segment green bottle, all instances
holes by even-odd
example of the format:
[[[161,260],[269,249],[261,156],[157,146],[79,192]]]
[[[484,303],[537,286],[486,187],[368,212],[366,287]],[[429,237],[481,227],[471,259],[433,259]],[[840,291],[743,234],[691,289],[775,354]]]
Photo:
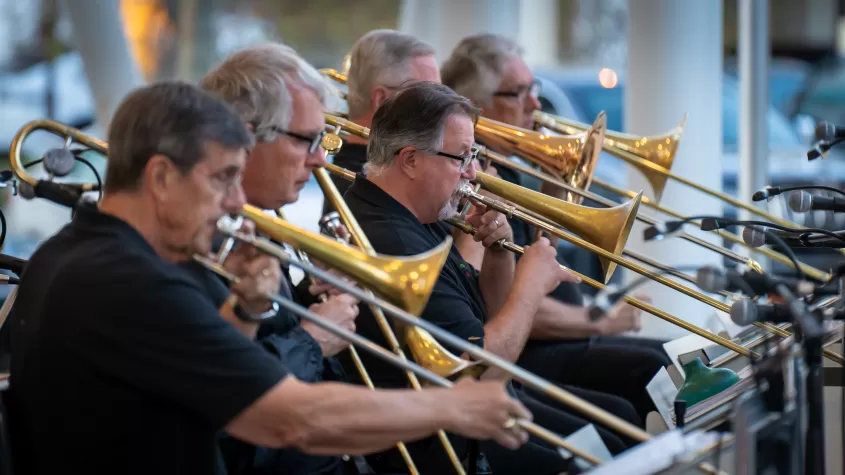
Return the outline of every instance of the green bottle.
[[[710,368],[706,366],[701,362],[700,357],[683,364],[683,369],[686,376],[684,383],[679,390],[676,396],[676,401],[684,400],[688,409],[696,404],[713,396],[727,389],[740,381],[740,378],[732,370],[725,368]]]

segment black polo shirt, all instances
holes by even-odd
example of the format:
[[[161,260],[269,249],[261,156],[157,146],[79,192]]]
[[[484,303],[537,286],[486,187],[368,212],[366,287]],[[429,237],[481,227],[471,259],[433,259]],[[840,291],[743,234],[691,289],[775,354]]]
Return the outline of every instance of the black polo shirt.
[[[362,173],[367,160],[367,145],[355,143],[344,143],[340,151],[332,159],[333,164],[356,173]],[[331,178],[341,195],[345,193],[352,183],[345,178],[331,174]],[[323,215],[334,210],[328,201],[324,199],[323,210]]]
[[[376,185],[359,176],[346,192],[344,199],[377,253],[386,255],[409,256],[429,251],[442,243],[450,233],[448,228],[441,223],[423,224],[406,208]],[[462,338],[483,347],[484,323],[487,319],[486,306],[478,286],[478,272],[462,258],[457,248],[453,245],[429,300],[420,317]],[[438,439],[431,437],[406,444],[420,472],[426,474],[448,474],[454,471]],[[358,351],[359,355],[376,387],[388,388],[409,387],[409,382],[406,373],[389,364],[371,356],[368,352]],[[383,347],[389,347],[368,306],[362,304],[356,322],[357,332]],[[390,473],[405,470],[405,465],[395,448],[367,458],[375,470]],[[447,435],[460,459],[466,456],[468,447],[466,439],[452,434]],[[339,355],[349,379],[360,382],[360,377],[346,351]],[[457,356],[463,352],[444,343],[445,348]],[[389,323],[394,324],[390,316],[386,315]]]
[[[72,222],[38,248],[28,263],[11,317],[12,347],[10,394],[12,440],[18,474],[93,473],[157,474],[214,473],[217,468],[215,434],[288,374],[285,367],[220,317],[217,309],[194,278],[177,265],[162,260],[135,229],[118,218],[99,212],[93,204],[80,205]]]
[[[375,184],[359,176],[347,192],[344,198],[376,252],[386,255],[409,256],[429,251],[442,243],[450,233],[445,225],[440,223],[422,224],[410,211]],[[448,258],[436,283],[430,298],[420,317],[458,336],[483,347],[484,324],[487,319],[487,309],[478,285],[478,274],[474,267],[464,260],[456,247],[452,245]],[[361,356],[370,372],[375,384],[382,387],[406,387],[408,383],[405,373],[360,351]],[[359,333],[383,346],[388,346],[367,305],[362,305],[356,324]],[[460,350],[443,345],[453,353],[460,354]],[[351,367],[346,367],[347,375],[354,371]]]

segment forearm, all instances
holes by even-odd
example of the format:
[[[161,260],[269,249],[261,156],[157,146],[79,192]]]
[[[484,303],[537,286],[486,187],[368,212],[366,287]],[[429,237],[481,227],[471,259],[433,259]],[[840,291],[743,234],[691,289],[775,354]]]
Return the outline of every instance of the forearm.
[[[484,327],[485,333],[484,343],[485,349],[511,362],[515,362],[523,350],[528,339],[533,325],[533,320],[541,301],[540,297],[532,297],[532,293],[514,291],[508,297],[501,309]],[[499,378],[505,374],[495,369],[491,369],[484,374],[484,378]]]
[[[481,269],[485,254],[485,250],[482,244],[474,240],[471,235],[464,233],[455,227],[452,234],[455,245],[464,260],[477,269]]]
[[[304,452],[314,454],[366,454],[388,449],[400,441],[408,442],[424,438],[449,425],[448,408],[443,402],[441,389],[412,392],[405,390],[380,390],[375,392],[364,387],[330,383],[325,383],[311,386],[311,396],[306,400],[300,401],[299,410],[303,419],[310,427],[307,436],[296,445]]]
[[[479,276],[479,287],[487,308],[488,314],[493,315],[499,312],[505,304],[513,285],[513,281],[515,270],[515,257],[511,252],[501,249],[488,248],[485,252],[483,264]]]
[[[530,339],[545,340],[576,339],[586,338],[599,334],[599,327],[596,323],[589,320],[586,308],[582,306],[575,306],[563,303],[549,297],[545,297],[540,304],[534,319],[530,334]]]

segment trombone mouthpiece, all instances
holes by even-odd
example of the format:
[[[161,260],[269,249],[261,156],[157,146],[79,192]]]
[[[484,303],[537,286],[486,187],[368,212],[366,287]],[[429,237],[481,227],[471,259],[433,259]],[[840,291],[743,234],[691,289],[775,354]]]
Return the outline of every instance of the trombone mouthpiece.
[[[239,231],[240,231],[241,227],[243,224],[243,216],[232,217],[234,216],[225,215],[218,219],[217,224],[217,228],[222,232],[230,235]]]
[[[469,198],[473,196],[475,192],[470,184],[464,184],[463,186],[459,187],[456,191],[457,196],[463,198]]]

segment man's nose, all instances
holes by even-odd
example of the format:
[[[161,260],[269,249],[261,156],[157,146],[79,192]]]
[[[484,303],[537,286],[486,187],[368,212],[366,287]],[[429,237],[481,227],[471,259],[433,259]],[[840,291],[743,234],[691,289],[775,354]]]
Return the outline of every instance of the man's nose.
[[[462,178],[469,180],[474,180],[476,177],[476,161],[472,160],[467,168],[461,175]]]
[[[327,157],[327,153],[322,147],[318,147],[316,151],[312,153],[310,153],[306,161],[306,166],[313,168],[318,168],[325,167],[328,163]]]
[[[223,205],[226,212],[232,214],[241,212],[246,202],[245,193],[240,181],[237,184],[233,185],[227,193],[224,199]]]

